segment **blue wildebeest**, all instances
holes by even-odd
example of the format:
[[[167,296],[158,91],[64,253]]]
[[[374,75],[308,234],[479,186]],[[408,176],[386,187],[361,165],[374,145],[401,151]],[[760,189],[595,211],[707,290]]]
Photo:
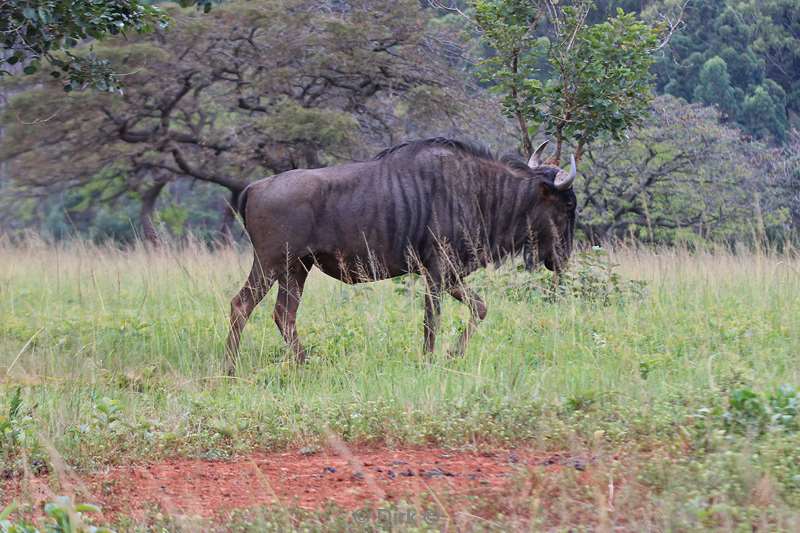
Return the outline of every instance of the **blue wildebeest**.
[[[432,352],[440,308],[440,293],[445,292],[469,306],[471,317],[458,342],[456,352],[462,353],[479,320],[485,318],[486,306],[481,297],[463,283],[463,278],[474,270],[522,252],[530,269],[540,260],[550,270],[558,271],[571,253],[577,200],[571,186],[576,174],[574,156],[569,171],[540,163],[545,141],[526,163],[513,159],[496,159],[487,150],[449,139],[437,138],[406,143],[390,148],[369,161],[311,170],[294,170],[253,182],[240,194],[239,209],[254,249],[254,265],[244,286],[232,301],[230,329],[226,350],[226,370],[234,372],[241,332],[250,314],[276,280],[280,284],[273,319],[298,361],[303,362],[306,356],[295,327],[296,315],[307,276],[313,265],[341,282],[354,283],[384,279],[416,272],[426,279],[424,349]]]

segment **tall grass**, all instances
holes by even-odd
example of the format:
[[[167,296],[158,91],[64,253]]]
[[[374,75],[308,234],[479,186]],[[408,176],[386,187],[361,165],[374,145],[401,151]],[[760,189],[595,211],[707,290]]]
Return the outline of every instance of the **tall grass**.
[[[694,253],[679,249],[651,251],[620,247],[610,255],[623,277],[647,282],[644,295],[614,300],[608,306],[571,296],[551,301],[536,292],[515,293],[512,267],[477,275],[490,311],[462,360],[447,360],[445,348],[454,344],[468,310],[453,300],[445,302],[438,350],[431,359],[422,354],[422,281],[388,282],[348,286],[314,272],[310,277],[299,312],[298,328],[312,355],[308,365],[295,367],[271,318],[275,290],[262,302],[245,330],[238,376],[229,380],[222,375],[222,353],[230,300],[246,276],[251,254],[231,248],[210,250],[199,244],[123,250],[77,242],[53,246],[30,242],[0,249],[0,375],[5,382],[29,384],[39,417],[55,440],[89,420],[96,397],[114,397],[131,420],[156,419],[166,427],[191,427],[195,411],[227,421],[273,420],[280,433],[275,442],[304,438],[332,420],[315,420],[321,414],[340,419],[337,409],[372,402],[389,406],[395,420],[382,420],[379,434],[362,437],[418,438],[428,430],[414,431],[416,415],[435,422],[445,406],[462,406],[466,411],[482,402],[546,407],[596,402],[667,409],[675,397],[699,399],[734,379],[748,380],[761,389],[800,383],[797,350],[800,345],[800,263],[795,257],[755,253],[734,254],[722,251]],[[474,434],[463,426],[455,439],[479,438],[482,422],[477,420]],[[532,419],[529,434],[537,433]]]
[[[76,468],[173,455],[221,457],[255,448],[269,449],[320,441],[331,431],[349,441],[372,441],[395,445],[433,442],[448,446],[524,445],[546,450],[608,450],[650,458],[628,467],[630,513],[639,512],[637,490],[651,491],[642,525],[685,527],[741,522],[740,518],[757,516],[766,524],[798,524],[794,508],[800,504],[800,447],[791,387],[800,385],[800,261],[793,255],[747,251],[614,248],[596,271],[577,261],[569,290],[554,298],[546,275],[521,273],[513,265],[474,274],[468,281],[484,295],[490,311],[461,360],[446,357],[469,313],[464,305],[445,300],[437,351],[431,358],[422,353],[423,283],[416,279],[347,286],[315,272],[310,276],[299,312],[298,329],[312,357],[302,368],[294,364],[271,318],[275,289],[261,304],[245,329],[238,375],[230,379],[221,372],[230,299],[241,286],[251,262],[250,250],[209,249],[199,243],[123,250],[80,242],[51,245],[31,240],[20,245],[0,245],[0,414],[13,401],[25,418],[12,430],[32,438],[7,437],[1,465],[5,470],[28,469],[53,450]],[[753,500],[766,478],[777,487],[766,504]],[[776,391],[786,384],[790,401],[775,419]],[[561,475],[556,482],[538,481],[540,488],[563,493],[570,482]],[[704,497],[730,505],[708,516]],[[566,511],[546,524],[569,524]],[[22,455],[8,450],[9,445],[28,446]],[[613,476],[617,467],[603,467],[603,476]]]

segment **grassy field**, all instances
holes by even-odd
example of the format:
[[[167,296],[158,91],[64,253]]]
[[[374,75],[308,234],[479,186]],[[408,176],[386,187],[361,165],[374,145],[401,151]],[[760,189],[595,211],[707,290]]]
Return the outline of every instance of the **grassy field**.
[[[471,276],[470,281],[485,297],[490,311],[462,360],[447,360],[446,349],[454,344],[468,309],[452,300],[445,301],[437,351],[431,359],[422,355],[422,282],[412,279],[347,287],[316,272],[309,278],[297,325],[311,356],[303,368],[292,364],[271,318],[274,288],[245,328],[239,372],[235,379],[222,376],[222,356],[229,302],[244,278],[251,262],[250,251],[208,250],[198,246],[126,251],[75,243],[59,247],[31,244],[0,247],[0,468],[9,477],[21,472],[55,471],[61,461],[78,472],[91,472],[108,465],[181,456],[221,459],[251,451],[320,446],[332,432],[348,443],[394,447],[432,445],[464,449],[525,447],[546,452],[571,451],[592,458],[591,481],[579,483],[573,471],[536,479],[523,518],[500,514],[494,522],[470,522],[468,529],[619,528],[629,530],[800,530],[800,264],[790,255],[714,252],[692,254],[684,250],[585,252],[556,297],[544,272],[531,276],[509,266]],[[288,523],[320,528],[342,523],[329,518],[302,515]],[[233,519],[241,530],[268,526],[251,518]]]

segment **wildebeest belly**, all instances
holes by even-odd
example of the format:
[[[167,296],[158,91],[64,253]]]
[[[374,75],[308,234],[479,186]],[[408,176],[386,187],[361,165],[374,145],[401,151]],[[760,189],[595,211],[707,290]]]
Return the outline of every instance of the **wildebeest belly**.
[[[313,254],[314,264],[327,275],[350,284],[368,282],[386,279],[417,271],[413,265],[413,261],[399,261],[381,256],[374,253],[348,254],[341,252],[329,253],[325,252]]]

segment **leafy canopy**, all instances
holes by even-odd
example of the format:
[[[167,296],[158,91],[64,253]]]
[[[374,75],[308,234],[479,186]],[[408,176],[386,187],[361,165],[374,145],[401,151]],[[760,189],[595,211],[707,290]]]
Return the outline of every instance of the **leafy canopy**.
[[[778,144],[788,143],[792,127],[797,127],[797,117],[800,112],[800,17],[800,0],[693,0],[687,4],[683,27],[671,40],[670,45],[658,59],[654,69],[657,91],[681,97],[688,101],[717,106],[721,110],[726,121],[737,124],[754,137]],[[669,5],[685,0],[662,0]]]
[[[697,104],[691,104],[667,94],[654,98],[651,115],[641,125],[631,129],[624,144],[603,137],[586,151],[591,168],[575,185],[580,211],[578,226],[583,235],[594,243],[627,238],[661,244],[692,243],[704,240],[729,243],[751,239],[755,232],[765,230],[775,236],[787,222],[786,196],[775,182],[777,173],[762,160],[785,161],[785,156],[773,153],[761,145],[743,140],[739,131],[721,123],[719,110]]]
[[[137,0],[8,0],[0,4],[0,75],[7,75],[20,68],[14,65],[21,65],[23,73],[32,74],[39,69],[42,61],[46,60],[54,67],[51,73],[53,77],[66,79],[64,89],[68,91],[90,85],[100,90],[108,90],[117,86],[117,80],[108,62],[98,58],[93,53],[77,54],[71,50],[87,39],[98,39],[132,30],[138,32],[149,31],[154,25],[167,23],[163,13],[156,7]]]
[[[650,88],[650,70],[664,28],[659,25],[650,25],[621,10],[603,22],[591,24],[587,21],[593,2],[583,0],[564,6],[548,0],[474,0],[475,20],[481,31],[485,42],[495,54],[481,61],[483,81],[492,84],[493,90],[502,95],[505,113],[516,120],[524,152],[532,153],[531,137],[542,127],[547,134],[556,137],[556,160],[560,159],[561,145],[571,142],[578,143],[576,155],[579,159],[584,148],[604,132],[620,140],[625,131],[647,116],[652,96]]]
[[[338,11],[320,10],[317,0],[229,0],[208,17],[196,9],[163,6],[171,21],[169,29],[106,39],[95,45],[95,52],[118,72],[126,72],[124,93],[65,92],[42,71],[29,77],[22,91],[9,98],[1,120],[0,160],[11,183],[0,203],[0,224],[14,230],[38,224],[59,236],[77,230],[94,237],[132,235],[129,218],[139,216],[146,236],[154,209],[175,235],[186,221],[209,236],[211,225],[234,223],[227,207],[250,180],[296,168],[314,168],[343,161],[365,158],[400,139],[437,135],[460,136],[467,131],[481,139],[503,126],[497,108],[490,99],[475,98],[450,58],[431,43],[453,41],[451,30],[430,24],[430,12],[421,8],[416,0],[350,0]],[[182,211],[161,209],[172,193],[181,199]],[[217,197],[197,181],[225,188]]]
[[[65,79],[64,90],[68,92],[89,86],[102,91],[118,88],[118,79],[109,62],[96,56],[91,49],[88,53],[75,51],[81,44],[130,31],[145,33],[157,26],[165,26],[169,20],[163,11],[146,0],[5,0],[0,3],[0,77],[21,71],[26,74],[33,74],[40,69],[43,60],[52,65],[51,76]],[[182,6],[196,5],[207,12],[211,9],[212,0],[180,0]]]

